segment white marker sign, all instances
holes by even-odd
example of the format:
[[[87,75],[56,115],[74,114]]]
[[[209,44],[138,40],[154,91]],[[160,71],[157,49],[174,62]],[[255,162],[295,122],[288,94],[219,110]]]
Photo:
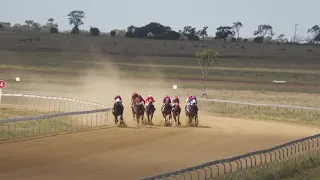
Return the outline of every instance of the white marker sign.
[[[177,89],[178,88],[177,85],[173,85],[173,89]]]

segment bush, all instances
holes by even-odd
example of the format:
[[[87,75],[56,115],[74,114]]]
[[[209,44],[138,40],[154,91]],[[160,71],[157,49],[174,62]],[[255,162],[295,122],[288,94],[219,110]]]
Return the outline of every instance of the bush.
[[[58,29],[55,27],[51,27],[50,29],[50,33],[59,33]]]
[[[72,27],[71,34],[79,34],[80,32],[79,28],[78,27],[74,27],[73,29]]]
[[[111,37],[115,37],[116,35],[116,31],[110,31],[110,35]]]
[[[100,34],[100,33],[99,29],[95,27],[91,27],[90,30],[91,37],[92,36],[99,36]]]
[[[258,43],[262,43],[264,41],[264,37],[262,36],[257,36],[259,37],[255,37],[253,41],[253,42]]]
[[[231,42],[237,42],[237,39],[235,38],[231,38]]]
[[[128,38],[134,38],[135,36],[135,34],[133,32],[129,31],[125,33],[125,37]]]

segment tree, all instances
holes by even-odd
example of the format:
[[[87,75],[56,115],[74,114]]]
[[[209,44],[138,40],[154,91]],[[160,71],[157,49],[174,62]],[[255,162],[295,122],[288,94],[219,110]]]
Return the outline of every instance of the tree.
[[[319,34],[314,38],[314,42],[315,41],[319,42],[320,40],[320,34]]]
[[[83,20],[85,17],[85,13],[83,11],[77,10],[73,10],[75,11],[71,11],[68,15],[69,24],[74,26],[71,32],[71,33],[75,34],[79,34],[79,26],[83,25]]]
[[[203,38],[209,35],[207,33],[208,26],[204,26],[206,27],[203,27],[203,29],[198,31],[198,33],[197,34]]]
[[[277,38],[277,42],[280,43],[284,43],[285,39],[284,38],[284,34],[280,34]]]
[[[254,32],[254,36],[260,35],[261,36],[264,38],[266,35],[270,35],[271,37],[274,36],[275,33],[273,31],[273,27],[271,25],[261,24],[263,25],[259,25],[257,30],[255,31]]]
[[[198,35],[199,35],[199,30],[198,32],[195,30],[197,29],[191,26],[186,26],[183,28],[182,35],[184,36],[190,41],[198,41],[200,39]]]
[[[110,36],[112,37],[116,36],[116,31],[112,30],[114,31],[110,31]]]
[[[100,30],[96,27],[90,27],[90,32],[91,36],[99,36],[100,34]]]
[[[41,25],[38,23],[34,22],[32,25],[32,30],[38,32],[40,32],[41,28]]]
[[[50,29],[50,33],[59,33],[59,31],[57,27],[51,27]]]
[[[214,38],[219,39],[219,42],[222,38],[225,42],[229,36],[233,36],[234,34],[233,28],[229,26],[221,26],[217,28],[216,37]]]
[[[127,28],[127,32],[125,33],[125,37],[130,38],[149,38],[154,39],[173,40],[177,40],[180,38],[180,34],[172,30],[171,29],[169,26],[165,26],[159,23],[155,22],[153,22],[141,27],[136,27],[132,25]],[[153,34],[152,35],[152,36],[149,35]]]
[[[232,27],[234,32],[238,33],[237,34],[237,46],[239,43],[239,34],[240,30],[243,26],[244,25],[240,22],[234,22]]]
[[[46,24],[47,27],[52,28],[53,27],[58,28],[58,24],[54,23],[54,19],[53,18],[49,18]]]
[[[309,39],[310,39],[310,43],[314,43],[315,40],[314,40],[316,36],[320,34],[320,26],[318,25],[314,25],[312,28],[308,29],[308,31],[307,32],[312,35],[311,36]]]
[[[215,62],[218,60],[218,52],[215,51],[211,49],[206,49],[208,50],[201,50],[196,53],[196,56],[198,60],[202,74],[203,78],[203,93],[205,93],[206,89],[206,85],[205,81],[210,69],[210,66]]]

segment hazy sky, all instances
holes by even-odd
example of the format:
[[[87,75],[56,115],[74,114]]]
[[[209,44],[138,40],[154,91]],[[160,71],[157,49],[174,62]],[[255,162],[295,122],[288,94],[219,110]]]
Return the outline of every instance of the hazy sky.
[[[209,26],[208,32],[212,36],[216,31],[216,27],[230,25],[236,21],[242,22],[244,26],[241,30],[241,36],[252,37],[253,32],[259,24],[269,24],[273,26],[276,36],[283,33],[287,37],[291,38],[294,33],[294,24],[298,24],[297,32],[301,35],[306,35],[306,30],[316,24],[320,24],[318,17],[320,10],[320,0],[216,0],[160,0],[156,1],[148,0],[89,0],[12,0],[0,0],[1,7],[0,16],[0,22],[22,23],[26,20],[33,20],[43,25],[50,17],[55,19],[59,26],[59,30],[65,30],[73,28],[69,25],[67,14],[73,10],[82,10],[86,13],[86,17],[82,29],[89,29],[90,26],[98,27],[103,33],[115,29],[125,29],[130,25],[141,26],[154,21],[170,26],[174,30],[182,29],[185,25],[190,25],[200,29],[204,26]]]

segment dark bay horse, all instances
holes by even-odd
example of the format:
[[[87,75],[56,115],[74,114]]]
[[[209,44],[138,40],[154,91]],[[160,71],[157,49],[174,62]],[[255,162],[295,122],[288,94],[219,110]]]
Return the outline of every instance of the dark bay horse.
[[[169,120],[171,126],[172,124],[172,119],[171,121],[172,117],[171,113],[172,107],[172,106],[169,102],[169,100],[166,100],[164,104],[164,107],[161,109],[165,124],[166,122],[167,124],[167,118],[166,118],[169,114]]]
[[[141,117],[141,121],[143,125],[144,112],[144,108],[143,103],[134,103],[134,109],[133,107],[134,111],[135,116],[134,114],[134,118],[135,120],[136,118],[139,125],[139,120]]]
[[[155,108],[152,101],[150,100],[148,103],[147,107],[146,108],[146,113],[148,120],[149,124],[152,125],[153,125],[153,122],[152,121],[155,110]]]
[[[188,108],[186,105],[186,115],[188,116],[189,120],[189,124],[190,126],[192,121],[194,118],[196,128],[198,125],[198,108],[195,101],[192,101],[188,111],[187,107]]]
[[[178,121],[178,125],[181,125],[179,118],[180,119],[181,108],[179,104],[180,103],[175,103],[173,107],[172,108],[172,115],[175,121],[176,124]]]
[[[120,99],[116,99],[114,107],[112,112],[114,116],[115,120],[115,124],[119,123],[118,122],[118,116],[120,116],[120,125],[123,125],[124,124],[123,117],[124,108]]]

